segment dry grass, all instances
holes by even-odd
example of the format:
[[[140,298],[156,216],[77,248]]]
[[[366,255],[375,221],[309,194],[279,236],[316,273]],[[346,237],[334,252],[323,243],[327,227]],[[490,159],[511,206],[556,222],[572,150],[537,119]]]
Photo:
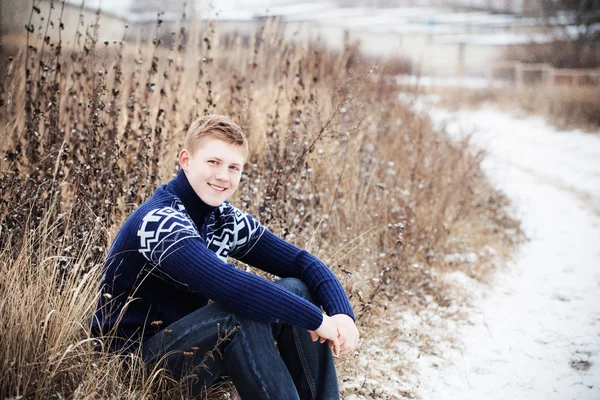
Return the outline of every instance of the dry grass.
[[[504,58],[508,60],[515,60],[527,63],[548,63],[557,68],[598,68],[600,65],[600,48],[596,39],[589,35],[585,35],[577,39],[567,41],[556,40],[546,43],[530,43],[526,45],[518,46],[507,46],[504,52]],[[550,32],[549,37],[554,36]]]
[[[432,129],[427,119],[417,116],[397,101],[398,86],[378,77],[379,71],[350,45],[337,54],[314,45],[281,42],[275,22],[268,21],[258,36],[251,38],[247,47],[241,39],[222,41],[211,24],[200,41],[184,40],[185,30],[172,34],[172,46],[99,43],[94,25],[80,29],[76,47],[65,48],[58,38],[45,40],[35,32],[22,39],[2,42],[0,126],[2,137],[0,229],[0,311],[3,315],[0,342],[0,398],[185,398],[185,390],[171,382],[163,370],[146,372],[134,354],[127,361],[111,358],[94,351],[88,330],[96,302],[96,286],[107,247],[123,219],[161,184],[175,175],[177,151],[190,121],[200,114],[217,113],[229,115],[245,129],[251,141],[251,156],[234,204],[249,211],[272,230],[326,260],[349,291],[363,336],[367,338],[387,320],[390,307],[416,310],[433,302],[444,308],[453,301],[453,292],[442,276],[455,269],[482,280],[489,271],[485,259],[476,265],[446,261],[445,254],[481,250],[486,243],[507,254],[514,242],[505,231],[519,226],[504,213],[505,199],[488,185],[478,166],[482,156],[469,153],[467,141],[456,143]],[[351,361],[341,365],[340,379],[359,379],[364,372]]]
[[[600,91],[597,86],[570,86],[566,85],[552,86],[540,85],[536,86],[491,88],[479,89],[455,88],[439,88],[431,89],[432,93],[440,94],[442,99],[442,105],[451,108],[467,107],[476,108],[486,105],[492,105],[505,110],[514,111],[522,115],[541,115],[551,124],[560,129],[579,129],[592,133],[600,131]]]

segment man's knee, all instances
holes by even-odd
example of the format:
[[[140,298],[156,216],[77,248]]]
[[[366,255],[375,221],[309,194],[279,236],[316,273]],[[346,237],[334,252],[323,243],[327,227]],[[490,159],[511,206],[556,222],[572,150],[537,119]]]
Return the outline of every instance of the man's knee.
[[[289,278],[284,278],[279,280],[274,283],[281,286],[291,292],[314,303],[312,293],[310,289],[301,279],[291,277]]]

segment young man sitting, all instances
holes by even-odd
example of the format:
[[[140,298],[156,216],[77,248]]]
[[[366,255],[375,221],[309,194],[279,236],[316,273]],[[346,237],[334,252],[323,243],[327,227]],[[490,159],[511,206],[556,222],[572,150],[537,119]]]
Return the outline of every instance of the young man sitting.
[[[141,343],[141,355],[148,364],[162,362],[178,379],[193,376],[193,393],[198,393],[222,375],[229,375],[243,399],[338,399],[339,393],[332,352],[338,355],[355,350],[359,338],[351,306],[342,286],[326,265],[313,255],[277,237],[248,214],[232,206],[227,200],[237,189],[248,153],[247,139],[239,126],[226,117],[214,115],[198,119],[191,125],[179,156],[180,172],[168,184],[160,186],[151,198],[134,211],[121,228],[110,249],[103,271],[100,300],[92,326],[96,335],[114,335],[110,350],[117,352],[131,352]],[[282,278],[274,283],[227,263],[228,256]]]

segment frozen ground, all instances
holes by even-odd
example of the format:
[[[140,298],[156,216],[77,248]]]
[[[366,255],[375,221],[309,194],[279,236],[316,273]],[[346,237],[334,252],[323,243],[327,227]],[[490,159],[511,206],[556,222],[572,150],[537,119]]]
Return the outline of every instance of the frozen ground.
[[[423,87],[461,87],[475,89],[479,89],[492,87],[496,88],[506,86],[507,82],[496,80],[491,81],[486,77],[446,77],[428,76],[406,75],[400,75],[396,77],[396,81],[398,84]],[[407,97],[410,101],[410,96]]]
[[[450,112],[439,110],[431,112],[434,122],[445,125],[454,136],[473,132],[474,143],[490,153],[482,165],[493,183],[513,201],[515,215],[520,219],[528,241],[520,247],[514,261],[498,274],[490,288],[469,281],[478,298],[465,324],[441,326],[444,335],[454,335],[460,346],[440,345],[439,356],[420,357],[418,361],[420,378],[416,393],[425,399],[600,399],[600,136],[576,132],[560,132],[548,126],[539,118],[517,119],[505,113],[489,110]]]

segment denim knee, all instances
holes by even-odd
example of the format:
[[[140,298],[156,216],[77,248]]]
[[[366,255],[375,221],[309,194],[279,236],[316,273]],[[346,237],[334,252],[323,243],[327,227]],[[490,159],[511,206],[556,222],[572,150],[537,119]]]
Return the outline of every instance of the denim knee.
[[[288,278],[284,278],[277,281],[275,283],[283,287],[289,291],[293,293],[314,303],[311,290],[302,280],[297,278],[290,277]]]

